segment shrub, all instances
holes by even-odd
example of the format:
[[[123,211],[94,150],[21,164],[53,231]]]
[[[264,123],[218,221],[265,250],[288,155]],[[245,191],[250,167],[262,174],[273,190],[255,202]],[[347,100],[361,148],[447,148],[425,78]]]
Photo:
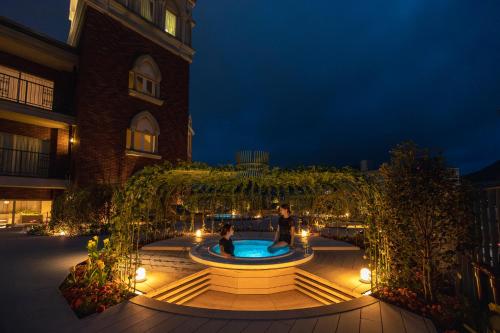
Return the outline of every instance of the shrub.
[[[72,188],[68,190],[54,200],[52,208],[52,216],[50,224],[51,229],[63,229],[68,233],[73,235],[78,234],[96,234],[106,231],[109,224],[112,211],[112,205],[111,203],[114,191],[113,187],[109,185],[94,185],[86,188]]]
[[[130,297],[127,287],[118,279],[118,275],[116,270],[118,262],[118,257],[109,240],[104,238],[102,247],[98,248],[99,238],[96,236],[87,243],[88,257],[86,261],[71,268],[70,273],[61,286],[61,290],[71,307],[79,317],[82,317],[97,312],[102,312],[107,308],[120,302]]]

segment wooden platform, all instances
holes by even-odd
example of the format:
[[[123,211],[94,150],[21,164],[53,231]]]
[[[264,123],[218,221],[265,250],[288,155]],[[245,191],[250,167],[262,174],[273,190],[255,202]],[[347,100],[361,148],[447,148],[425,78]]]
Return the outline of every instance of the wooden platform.
[[[304,318],[253,320],[250,316],[246,319],[232,319],[230,310],[224,319],[174,313],[155,310],[130,302],[123,303],[112,308],[101,314],[97,314],[81,321],[80,325],[73,331],[86,332],[195,332],[205,333],[216,332],[277,333],[281,332],[302,333],[312,332],[317,333],[407,333],[432,333],[436,332],[434,325],[427,319],[383,302],[377,301],[369,305],[345,312],[330,314],[325,314]]]

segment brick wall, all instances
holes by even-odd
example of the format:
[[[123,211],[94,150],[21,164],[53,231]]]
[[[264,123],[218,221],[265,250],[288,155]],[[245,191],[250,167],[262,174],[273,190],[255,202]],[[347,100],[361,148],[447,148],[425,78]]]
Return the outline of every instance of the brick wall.
[[[74,82],[74,73],[72,72],[59,71],[18,57],[17,56],[6,53],[0,51],[0,64],[4,66],[12,68],[50,80],[54,82],[54,92],[53,111],[65,114],[73,114],[73,104]]]
[[[50,128],[27,124],[8,120],[4,119],[0,119],[0,132],[20,135],[32,137],[37,138],[43,140],[49,140],[51,137],[51,133]]]
[[[77,115],[77,143],[72,150],[75,156],[74,165],[76,184],[83,185],[93,182],[122,183],[133,173],[146,165],[163,161],[187,160],[188,95],[189,89],[189,63],[154,43],[146,39],[107,16],[88,7],[79,46],[80,62],[76,92],[75,107]],[[129,126],[131,120],[136,114],[148,110],[158,121],[161,133],[159,137],[158,154],[164,158],[160,161],[141,157],[125,156],[126,130]],[[136,59],[145,54],[152,56],[161,70],[162,80],[160,86],[160,98],[165,101],[161,107],[128,95],[128,74]]]
[[[58,195],[62,193],[62,190],[43,189],[21,188],[14,188],[0,187],[0,199],[3,200],[7,199],[10,200],[52,200]]]

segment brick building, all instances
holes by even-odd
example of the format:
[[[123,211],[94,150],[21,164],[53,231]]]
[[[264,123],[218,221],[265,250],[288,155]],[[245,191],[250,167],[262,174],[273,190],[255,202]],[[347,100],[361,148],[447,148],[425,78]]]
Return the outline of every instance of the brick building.
[[[49,216],[52,199],[70,185],[84,186],[94,183],[122,183],[135,172],[147,165],[167,161],[190,160],[193,131],[189,114],[189,68],[195,51],[191,47],[191,31],[194,26],[191,13],[196,0],[71,0],[69,14],[71,25],[67,43],[62,43],[35,32],[5,18],[0,18],[0,225],[43,220]]]

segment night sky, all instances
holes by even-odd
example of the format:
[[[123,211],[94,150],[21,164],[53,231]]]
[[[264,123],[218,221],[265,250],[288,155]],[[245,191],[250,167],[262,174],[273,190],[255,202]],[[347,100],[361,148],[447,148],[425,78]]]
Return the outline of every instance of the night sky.
[[[190,108],[196,133],[194,140],[194,159],[212,164],[233,163],[236,150],[251,149],[270,151],[272,164],[285,167],[316,164],[341,166],[358,165],[360,160],[367,159],[378,163],[387,159],[390,148],[402,141],[411,139],[420,145],[443,151],[451,164],[460,167],[464,173],[478,169],[500,158],[500,0],[386,0],[382,1],[292,0],[199,0],[195,10],[196,27],[193,33],[193,45],[197,52],[191,70]],[[0,14],[60,40],[66,40],[69,24],[68,17],[69,0],[2,0]]]

